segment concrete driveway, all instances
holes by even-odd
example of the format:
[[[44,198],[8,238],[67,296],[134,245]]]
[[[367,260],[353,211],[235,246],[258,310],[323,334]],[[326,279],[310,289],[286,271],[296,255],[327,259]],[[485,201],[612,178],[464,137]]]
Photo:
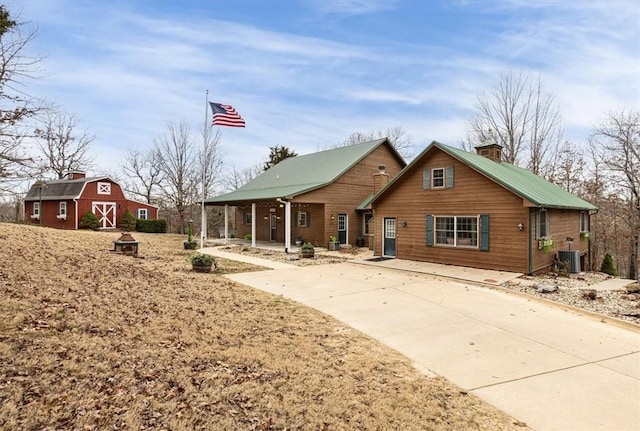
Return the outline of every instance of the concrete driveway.
[[[463,282],[440,279],[427,275],[395,270],[387,267],[343,263],[343,264],[288,268],[262,272],[228,275],[230,279],[306,304],[334,317],[406,355],[423,371],[429,370],[446,378],[538,430],[640,430],[640,332],[614,326],[516,295]]]

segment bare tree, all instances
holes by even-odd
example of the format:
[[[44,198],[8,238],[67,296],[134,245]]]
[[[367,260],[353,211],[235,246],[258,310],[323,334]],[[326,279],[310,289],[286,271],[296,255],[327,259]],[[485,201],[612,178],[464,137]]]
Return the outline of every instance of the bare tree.
[[[225,182],[226,186],[226,191],[231,191],[236,190],[253,179],[259,175],[263,172],[263,163],[258,162],[250,166],[240,169],[233,167],[230,172],[227,173]]]
[[[628,274],[629,278],[640,278],[638,258],[640,254],[640,111],[621,111],[609,114],[606,122],[594,130],[594,137],[600,142],[605,169],[610,173],[609,178],[613,193],[622,200],[620,204],[621,216],[628,229],[628,251],[629,267]]]
[[[36,31],[23,32],[24,25],[15,21],[11,16],[5,5],[0,5],[0,191],[12,191],[18,181],[28,177],[36,167],[36,163],[32,156],[26,151],[23,140],[29,133],[27,122],[37,114],[42,108],[39,102],[27,94],[24,88],[25,83],[35,78],[41,58],[27,55],[27,46],[35,39]]]
[[[382,130],[363,132],[354,132],[344,141],[334,146],[334,148],[362,143],[386,137],[391,144],[402,157],[407,160],[413,157],[415,154],[411,136],[407,135],[406,131],[400,125]]]
[[[202,183],[204,188],[200,190],[206,196],[212,195],[216,189],[220,187],[222,183],[222,175],[223,159],[224,153],[221,142],[221,133],[219,129],[214,129],[210,125],[206,125],[201,129],[201,133],[203,142],[203,147],[199,153],[200,165],[200,170],[199,174],[202,179]]]
[[[92,167],[94,159],[88,155],[89,146],[96,137],[87,131],[77,131],[78,119],[74,114],[69,115],[57,110],[49,110],[42,124],[34,130],[34,134],[37,139],[37,146],[47,162],[43,167],[46,172],[51,172],[57,179],[62,179],[68,171],[77,170],[85,171]]]
[[[584,184],[584,174],[586,166],[586,162],[584,159],[582,149],[570,142],[566,141],[555,153],[554,151],[555,156],[540,174],[552,182],[558,185],[567,191],[573,194],[579,194]]]
[[[157,198],[156,190],[161,185],[163,178],[160,159],[158,161],[159,153],[153,150],[145,151],[135,149],[128,150],[124,159],[121,163],[121,170],[125,177],[124,184],[125,191],[132,196],[142,200],[147,203],[154,203]]]
[[[541,173],[541,167],[546,161],[549,150],[562,141],[563,133],[558,109],[556,108],[554,96],[545,91],[540,77],[533,81],[525,74],[521,73],[517,75],[511,74],[501,76],[499,81],[488,93],[484,92],[477,97],[475,118],[470,119],[466,145],[474,146],[491,139],[503,147],[503,158],[507,163],[518,164],[524,162],[529,169],[537,174]]]

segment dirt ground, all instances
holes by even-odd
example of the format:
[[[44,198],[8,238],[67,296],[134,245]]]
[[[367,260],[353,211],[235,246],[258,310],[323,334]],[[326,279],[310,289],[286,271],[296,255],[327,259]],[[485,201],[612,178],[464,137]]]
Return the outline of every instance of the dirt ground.
[[[181,236],[133,233],[140,242],[140,259],[109,252],[120,233],[108,232],[65,231],[0,223],[0,429],[40,429],[292,430],[411,430],[428,429],[461,430],[471,429],[492,430],[523,429],[527,427],[439,377],[428,377],[416,371],[405,357],[329,317],[293,302],[228,281],[217,274],[194,273],[186,260],[191,252],[183,250]],[[221,273],[261,269],[220,259]]]

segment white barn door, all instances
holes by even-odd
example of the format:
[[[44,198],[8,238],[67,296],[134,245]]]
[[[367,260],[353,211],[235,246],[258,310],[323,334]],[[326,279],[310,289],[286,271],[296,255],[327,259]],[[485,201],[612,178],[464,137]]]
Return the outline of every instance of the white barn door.
[[[100,224],[102,228],[116,228],[116,203],[110,202],[92,202],[92,212],[96,215],[99,220]]]

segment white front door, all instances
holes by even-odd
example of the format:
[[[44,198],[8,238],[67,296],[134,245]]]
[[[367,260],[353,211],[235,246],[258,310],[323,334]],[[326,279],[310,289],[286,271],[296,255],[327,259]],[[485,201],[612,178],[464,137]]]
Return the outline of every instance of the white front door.
[[[92,211],[97,217],[99,221],[102,228],[116,228],[116,203],[108,202],[92,202]]]

